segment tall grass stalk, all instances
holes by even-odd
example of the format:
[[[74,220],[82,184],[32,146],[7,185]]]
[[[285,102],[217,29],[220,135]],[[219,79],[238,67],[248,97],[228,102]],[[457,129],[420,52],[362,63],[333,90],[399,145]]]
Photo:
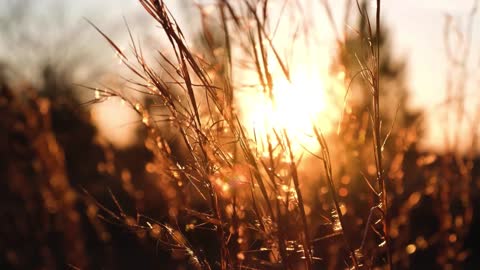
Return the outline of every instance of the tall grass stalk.
[[[273,129],[264,141],[255,135],[251,138],[235,107],[233,77],[234,63],[233,46],[234,40],[250,59],[261,89],[274,102],[274,83],[268,54],[272,53],[286,80],[291,81],[289,66],[277,50],[267,27],[269,20],[269,0],[254,2],[245,0],[234,4],[230,1],[222,0],[217,3],[225,52],[223,57],[216,57],[214,31],[208,28],[209,17],[202,12],[203,36],[214,62],[226,71],[219,75],[221,88],[215,84],[205,60],[195,53],[188,45],[181,29],[162,0],[139,0],[143,7],[161,27],[170,45],[171,54],[159,51],[160,67],[173,82],[176,89],[172,89],[166,81],[146,59],[129,31],[135,63],[130,61],[125,53],[105,34],[95,27],[107,40],[125,65],[141,82],[132,81],[137,91],[151,96],[168,116],[168,121],[175,129],[187,151],[184,164],[175,163],[177,153],[173,153],[160,135],[165,122],[155,118],[148,108],[115,90],[107,89],[99,90],[102,98],[117,97],[127,101],[142,117],[142,121],[150,133],[150,137],[156,144],[163,176],[176,182],[187,181],[198,193],[188,195],[208,201],[209,211],[196,211],[193,203],[181,206],[183,211],[202,220],[215,231],[219,257],[218,265],[220,269],[278,266],[285,269],[296,269],[299,262],[307,269],[315,269],[317,258],[314,254],[306,202],[302,190],[303,183],[298,172],[300,158],[295,156],[289,131]],[[374,208],[381,209],[383,226],[382,239],[386,242],[388,263],[391,268],[388,231],[387,194],[383,169],[380,100],[380,48],[370,43],[372,66],[367,65],[362,74],[372,88],[374,153],[376,163],[379,203]],[[335,186],[329,152],[326,140],[313,123],[314,133],[321,147],[321,158],[333,204],[331,229],[335,232],[321,237],[327,239],[341,234],[350,258],[349,266],[358,269],[364,266],[357,258],[363,251],[353,248],[346,236],[347,227]],[[200,259],[196,249],[183,240],[184,249],[201,269],[210,269],[209,262]],[[247,228],[257,228],[248,233],[256,240],[264,243],[260,249],[250,250],[240,241]],[[163,228],[174,233],[167,234],[162,241],[178,247],[178,239],[183,230],[163,224]],[[239,207],[251,209],[259,225],[251,224],[251,220],[240,218]],[[380,0],[378,0],[376,14],[376,36],[380,35]],[[237,186],[243,184],[230,177],[246,179],[250,192],[242,192]],[[335,27],[328,3],[324,2],[331,24]],[[268,259],[258,255],[265,251],[269,252]],[[360,10],[368,22],[368,12]],[[341,39],[337,32],[337,41],[341,47]],[[240,165],[244,167],[243,172],[236,169]],[[230,243],[231,239],[238,239],[238,243]],[[373,36],[371,27],[369,32],[371,41]],[[227,206],[231,206],[232,212],[227,211]],[[366,224],[366,232],[372,224]],[[239,35],[233,35],[233,28]],[[295,222],[297,214],[300,222]]]

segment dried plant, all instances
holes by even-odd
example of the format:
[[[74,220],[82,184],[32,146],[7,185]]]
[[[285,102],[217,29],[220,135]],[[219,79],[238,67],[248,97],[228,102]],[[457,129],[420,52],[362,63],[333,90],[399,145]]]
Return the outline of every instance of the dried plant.
[[[56,102],[35,96],[29,98],[26,105],[17,101],[11,92],[1,89],[0,109],[2,126],[19,126],[26,148],[33,154],[24,162],[39,172],[32,176],[35,188],[29,187],[24,176],[16,173],[22,164],[19,159],[9,162],[7,188],[27,206],[42,202],[38,213],[58,219],[65,229],[60,231],[62,246],[73,245],[63,260],[73,269],[95,268],[96,264],[89,262],[88,229],[104,244],[127,231],[147,250],[154,250],[152,258],[165,268],[228,269],[407,269],[422,261],[415,255],[430,252],[431,266],[464,267],[472,257],[474,249],[467,246],[475,220],[476,168],[473,150],[465,159],[459,154],[438,155],[432,152],[424,153],[415,148],[420,117],[403,115],[405,122],[399,127],[396,122],[400,109],[387,111],[391,106],[384,97],[391,88],[385,81],[383,72],[390,67],[381,43],[385,40],[381,17],[382,0],[376,0],[373,10],[363,1],[345,1],[344,25],[338,25],[329,1],[325,0],[315,7],[323,10],[334,37],[336,53],[354,59],[357,69],[350,67],[343,58],[330,64],[329,73],[335,85],[324,91],[335,98],[332,113],[337,130],[326,128],[319,117],[295,114],[302,106],[321,107],[320,102],[299,104],[294,94],[283,98],[279,93],[282,83],[292,86],[298,96],[301,88],[328,88],[317,81],[311,85],[295,85],[298,73],[293,64],[297,50],[316,51],[314,29],[307,6],[300,1],[222,0],[192,4],[198,11],[201,29],[197,37],[188,37],[163,0],[139,0],[144,10],[151,16],[162,31],[159,41],[166,42],[152,52],[144,52],[126,22],[126,29],[130,42],[130,51],[125,51],[95,24],[89,21],[114,50],[116,56],[131,75],[124,86],[84,87],[93,92],[94,99],[84,105],[116,100],[135,111],[146,135],[140,146],[149,154],[144,157],[130,156],[128,160],[141,168],[137,171],[117,161],[122,151],[113,149],[94,135],[102,153],[95,172],[106,176],[101,183],[90,181],[75,183],[80,177],[67,170],[72,164],[68,146],[79,142],[63,142],[50,123],[50,106]],[[464,97],[472,28],[476,5],[468,21],[466,44],[461,51],[447,50],[452,67],[459,75],[461,101],[454,103],[460,122],[467,120],[461,109]],[[274,114],[277,109],[293,108],[265,126],[248,123],[245,111],[257,105],[242,101],[242,94],[253,92],[266,108],[262,113]],[[19,249],[2,246],[8,264],[21,269],[20,258],[29,258]],[[289,125],[281,125],[291,113],[294,117],[290,120],[307,123],[306,130],[297,131]],[[359,12],[360,29],[348,30],[352,7]],[[47,223],[41,223],[35,235],[42,237],[50,233]],[[23,211],[8,213],[22,224]],[[47,248],[43,256],[49,263],[54,253]],[[477,134],[472,127],[472,149],[477,143]],[[450,144],[455,153],[461,133]],[[351,35],[360,48],[351,48]],[[294,22],[288,19],[299,14],[305,15]],[[278,38],[282,34],[287,35],[289,44]],[[43,268],[56,268],[55,264],[44,263]],[[107,268],[124,267],[112,262]],[[290,26],[281,34],[281,25]],[[303,143],[302,136],[314,143]],[[429,221],[441,223],[436,228]]]
[[[182,31],[163,1],[153,1],[141,0],[141,4],[161,27],[170,44],[170,54],[158,51],[161,58],[160,67],[174,83],[174,88],[148,63],[130,33],[134,62],[105,34],[97,28],[112,46],[123,63],[136,75],[140,82],[132,82],[138,92],[145,93],[159,106],[187,150],[185,154],[184,163],[175,163],[177,153],[171,153],[168,145],[161,137],[164,124],[139,103],[112,89],[95,89],[97,97],[106,98],[119,97],[139,113],[155,144],[161,174],[174,183],[195,187],[192,189],[183,188],[180,192],[189,192],[195,190],[197,194],[188,193],[189,201],[172,212],[176,213],[180,210],[208,224],[216,233],[220,269],[267,266],[276,264],[285,268],[295,268],[300,261],[308,270],[313,268],[317,257],[312,247],[311,234],[298,169],[302,156],[296,156],[288,130],[272,129],[266,139],[251,135],[235,108],[235,89],[232,72],[235,64],[234,50],[241,47],[251,59],[261,89],[274,101],[274,86],[268,54],[273,53],[276,65],[280,67],[286,79],[291,80],[288,64],[276,49],[267,26],[270,22],[268,1],[253,3],[245,1],[234,4],[227,1],[220,1],[216,4],[226,53],[218,59],[215,53],[215,42],[208,24],[210,17],[202,12],[203,35],[214,59],[225,73],[219,74],[221,81],[215,84],[207,63],[188,46]],[[387,265],[391,266],[388,230],[388,209],[382,153],[383,144],[381,130],[379,69],[380,47],[369,42],[370,52],[367,56],[362,75],[371,88],[372,98],[372,121],[374,150],[377,172],[377,188],[371,187],[378,200],[370,212],[379,211],[382,230],[378,232],[382,240],[378,248],[386,246]],[[333,237],[339,234],[344,236],[344,242],[350,258],[346,263],[355,268],[361,267],[357,257],[360,251],[353,248],[343,233],[346,227],[334,182],[328,147],[324,137],[315,127],[314,132],[322,149],[320,158],[324,165],[330,193],[333,201],[332,220]],[[254,224],[244,217],[240,217],[238,207],[252,212],[258,223]],[[255,242],[242,244],[245,237],[263,243],[257,251],[244,249]],[[194,209],[198,203],[195,197],[203,198],[208,204],[208,211],[201,212]],[[376,35],[380,35],[380,1],[377,1],[376,22]],[[289,242],[298,247],[299,257],[293,255]],[[232,35],[230,30],[243,31],[246,35]],[[360,10],[363,17],[369,22],[367,10]],[[369,217],[365,230],[365,236],[371,225]],[[238,243],[230,243],[232,236]],[[368,34],[373,38],[371,26]],[[329,10],[327,1],[323,5]]]

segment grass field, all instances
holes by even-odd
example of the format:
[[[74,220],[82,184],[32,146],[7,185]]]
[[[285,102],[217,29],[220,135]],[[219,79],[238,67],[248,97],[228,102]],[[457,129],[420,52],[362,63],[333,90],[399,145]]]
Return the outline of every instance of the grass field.
[[[480,114],[468,115],[464,110],[468,82],[475,79],[470,63],[470,51],[475,48],[472,37],[476,6],[472,6],[465,29],[447,23],[445,30],[448,64],[448,99],[437,114],[445,113],[444,121],[438,124],[444,131],[445,143],[443,153],[418,146],[425,132],[425,111],[409,109],[404,63],[392,56],[390,33],[382,18],[382,1],[345,1],[340,24],[332,1],[320,1],[310,6],[301,1],[227,0],[192,3],[201,31],[189,37],[163,0],[138,0],[147,15],[155,20],[158,46],[147,52],[128,22],[123,34],[131,43],[125,50],[99,24],[86,20],[113,51],[124,72],[113,81],[72,84],[53,69],[44,69],[41,87],[10,79],[7,66],[0,74],[0,214],[0,269],[415,269],[477,269],[480,265],[479,165],[476,121]],[[107,101],[116,104],[119,110],[129,109],[137,114],[135,141],[122,148],[114,146],[94,125],[95,107]],[[90,98],[81,103],[75,93],[79,89]],[[318,19],[308,8],[317,9],[325,18]],[[332,42],[324,46],[322,37],[328,32]],[[113,109],[105,120],[119,118]],[[468,151],[460,151],[459,145],[469,145]],[[472,131],[464,133],[464,124]]]

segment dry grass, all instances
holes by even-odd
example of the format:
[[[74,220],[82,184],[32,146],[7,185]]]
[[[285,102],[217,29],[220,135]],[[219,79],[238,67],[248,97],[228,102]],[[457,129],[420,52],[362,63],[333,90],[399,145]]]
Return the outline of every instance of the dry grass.
[[[154,140],[160,174],[174,183],[194,187],[181,190],[189,200],[178,209],[172,209],[172,224],[177,224],[176,215],[180,209],[191,214],[216,232],[220,269],[274,266],[290,269],[302,264],[307,269],[312,269],[319,259],[312,246],[310,223],[315,214],[307,217],[298,169],[299,156],[295,156],[287,130],[273,130],[268,140],[267,156],[263,154],[251,138],[234,107],[233,97],[236,91],[230,73],[219,74],[223,80],[217,85],[211,80],[204,62],[189,47],[180,28],[163,1],[140,1],[148,13],[158,22],[171,45],[169,54],[160,53],[163,69],[181,94],[177,95],[161,76],[149,65],[132,38],[132,51],[134,59],[133,64],[118,46],[97,28],[112,46],[123,62],[141,81],[133,84],[142,88],[137,90],[150,95],[155,105],[160,103],[187,150],[183,165],[175,162],[176,158],[160,135],[163,127],[147,109],[114,90],[96,90],[103,97],[119,97],[126,101],[142,116],[143,122],[150,131],[150,140]],[[368,54],[360,64],[363,68],[361,74],[372,92],[372,111],[371,118],[377,187],[371,187],[375,200],[371,212],[378,211],[381,217],[374,224],[382,224],[380,231],[374,229],[380,238],[380,243],[372,255],[362,249],[367,239],[363,240],[362,247],[356,249],[345,234],[346,227],[337,192],[327,142],[314,123],[314,131],[322,150],[320,159],[324,166],[333,206],[331,210],[332,237],[343,235],[343,245],[349,255],[344,258],[346,264],[356,269],[364,266],[356,256],[373,258],[365,264],[373,266],[378,256],[385,256],[385,264],[392,268],[388,220],[388,202],[382,153],[385,135],[381,134],[380,89],[380,54],[379,45],[370,42]],[[219,1],[215,15],[219,16],[226,53],[222,59],[215,59],[223,71],[233,71],[233,46],[242,46],[252,60],[258,79],[259,87],[273,99],[273,81],[268,62],[268,53],[272,52],[286,79],[291,80],[287,62],[280,57],[270,36],[266,25],[269,20],[268,0],[255,3],[245,1],[235,4],[225,1]],[[182,247],[197,267],[210,268],[208,262],[200,260],[193,246],[175,243],[176,248]],[[209,49],[214,49],[212,34],[204,22],[203,33]],[[204,198],[209,210],[201,212],[194,210],[197,206],[196,197]],[[378,1],[375,19],[377,41],[380,34],[380,1]],[[374,37],[367,10],[361,10],[361,16],[367,20],[370,40]],[[246,212],[252,212],[256,224],[239,212],[239,206]],[[171,232],[182,233],[180,227],[161,225]],[[372,225],[374,220],[369,218],[365,226],[365,238]],[[249,249],[256,242],[264,243],[257,249]],[[288,187],[288,191],[284,194],[279,187]],[[201,20],[206,21],[212,20],[204,14]],[[244,34],[232,36],[231,31]],[[324,2],[327,12],[330,7]],[[381,250],[382,255],[373,255]]]
[[[42,168],[36,183],[41,196],[28,187],[24,176],[8,174],[8,188],[28,205],[38,195],[42,211],[50,211],[66,228],[62,232],[65,242],[75,246],[68,252],[65,261],[74,269],[90,268],[78,207],[85,207],[88,223],[103,242],[111,240],[106,227],[113,225],[131,232],[143,243],[155,242],[154,247],[168,251],[170,260],[183,262],[166,267],[187,267],[195,269],[408,269],[423,261],[415,257],[427,254],[432,266],[462,268],[473,253],[467,244],[475,218],[473,202],[478,189],[473,152],[464,160],[460,155],[421,153],[415,148],[418,121],[410,125],[396,126],[385,117],[384,95],[381,42],[381,1],[377,0],[373,17],[364,6],[357,2],[358,13],[366,27],[357,31],[362,50],[351,52],[334,21],[328,0],[321,2],[336,38],[338,51],[356,57],[359,68],[346,74],[344,88],[365,91],[366,107],[360,108],[346,96],[338,133],[325,134],[318,122],[312,121],[310,135],[317,140],[319,152],[304,147],[303,153],[294,150],[295,138],[288,129],[274,128],[263,138],[245,123],[236,97],[243,86],[236,81],[240,66],[256,76],[254,87],[275,103],[275,76],[281,76],[288,81],[292,79],[290,64],[275,43],[276,22],[284,17],[272,18],[269,0],[216,1],[212,13],[199,4],[203,44],[197,48],[189,43],[178,23],[162,0],[139,0],[142,6],[161,28],[169,48],[158,48],[154,57],[146,57],[127,25],[132,50],[127,53],[96,26],[90,23],[107,40],[124,66],[130,71],[133,78],[127,80],[129,91],[112,88],[89,88],[96,94],[92,104],[108,99],[117,99],[137,112],[147,133],[144,145],[152,155],[144,167],[148,177],[132,174],[115,166],[113,151],[104,145],[105,158],[98,167],[121,185],[122,194],[133,199],[130,205],[120,198],[118,190],[100,194],[111,201],[98,198],[99,183],[72,188],[62,148],[49,125],[47,100],[36,97],[30,98],[30,105],[21,105],[9,97],[11,92],[2,91],[1,113],[8,116],[19,110],[26,145],[30,147]],[[167,202],[162,213],[146,212],[149,192]],[[10,248],[4,251],[10,264],[19,268],[20,249]],[[314,170],[313,177],[302,172],[307,161],[308,166],[323,168],[322,172]],[[9,162],[15,172],[20,161]],[[273,66],[279,66],[280,75],[273,72]],[[44,264],[44,268],[55,268],[54,264]],[[341,62],[336,69],[347,70]],[[49,235],[47,228],[37,234]],[[149,183],[142,186],[136,178]],[[304,26],[304,34],[313,31]],[[428,224],[433,219],[441,224]],[[349,8],[344,16],[348,22]],[[474,134],[472,145],[477,143]],[[354,1],[346,1],[348,7]],[[384,121],[393,126],[386,127]]]

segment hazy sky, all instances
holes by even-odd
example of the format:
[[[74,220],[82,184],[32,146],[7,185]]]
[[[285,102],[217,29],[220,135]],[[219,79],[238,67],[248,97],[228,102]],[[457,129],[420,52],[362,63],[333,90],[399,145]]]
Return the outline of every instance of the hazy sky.
[[[398,53],[406,56],[409,65],[408,72],[414,105],[428,110],[427,114],[428,120],[427,138],[424,143],[429,146],[442,147],[443,143],[441,135],[445,126],[444,114],[439,113],[439,104],[443,104],[446,98],[445,90],[448,67],[446,60],[446,52],[444,38],[444,29],[446,13],[458,19],[460,24],[466,25],[467,18],[474,1],[470,0],[404,0],[400,1],[389,0],[384,2],[384,16],[394,33],[395,48]],[[466,111],[472,111],[478,107],[480,99],[480,95],[477,94],[478,88],[478,71],[471,75],[470,88],[467,89],[467,98]],[[478,66],[480,58],[478,49],[480,44],[480,34],[478,24],[478,13],[477,18],[473,24],[473,45],[469,64],[472,68]],[[471,133],[466,131],[465,135]]]
[[[405,57],[408,63],[408,81],[412,94],[412,106],[420,107],[435,111],[436,106],[444,101],[445,85],[447,68],[445,57],[444,35],[443,31],[446,13],[465,20],[474,0],[383,0],[383,20],[392,31],[394,49],[397,55]],[[148,17],[136,0],[87,0],[79,1],[43,0],[41,1],[31,1],[34,12],[46,17],[59,15],[63,18],[58,22],[50,25],[52,32],[60,33],[68,27],[73,27],[83,24],[82,28],[88,29],[88,25],[83,21],[82,17],[88,18],[116,37],[121,37],[124,29],[117,26],[123,26],[122,16],[126,17],[139,36],[149,29],[155,29],[150,27],[145,27],[150,21],[141,19]],[[441,131],[435,130],[436,123],[442,120],[433,118],[434,113],[429,115],[431,119],[427,145],[438,145],[442,143],[435,134]],[[86,38],[98,45],[99,52],[108,52],[108,45],[102,45],[101,40],[96,32],[87,30]],[[178,4],[188,0],[167,1],[174,13],[181,14]],[[477,103],[477,97],[473,91],[469,106],[473,108]],[[479,29],[475,29],[474,44],[480,44],[480,39]],[[0,11],[5,3],[23,0],[4,0],[3,5],[0,0]],[[345,0],[329,0],[332,6]],[[473,57],[478,58],[478,52],[474,51]],[[478,64],[478,59],[473,62]],[[37,31],[47,31],[42,29]]]

